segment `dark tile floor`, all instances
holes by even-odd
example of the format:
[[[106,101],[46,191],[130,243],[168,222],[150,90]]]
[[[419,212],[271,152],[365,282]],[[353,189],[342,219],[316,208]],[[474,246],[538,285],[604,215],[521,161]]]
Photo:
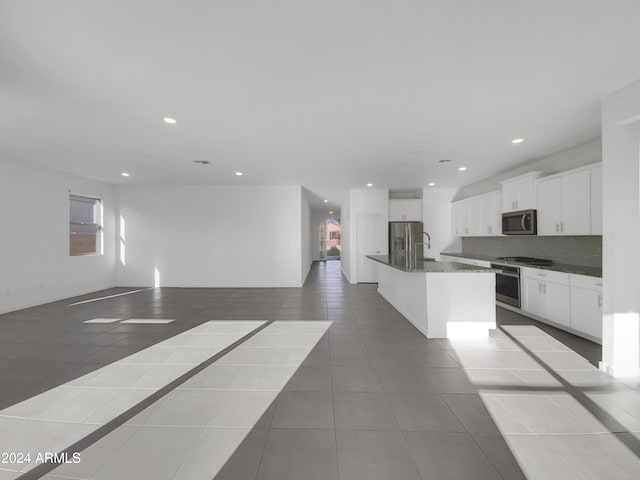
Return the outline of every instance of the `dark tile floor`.
[[[503,309],[498,309],[499,328],[486,339],[461,341],[426,339],[376,293],[376,285],[350,285],[342,279],[338,262],[315,263],[303,289],[155,289],[69,306],[73,303],[128,292],[115,289],[0,316],[0,452],[18,445],[55,445],[60,451],[70,446],[81,453],[82,462],[76,465],[0,465],[0,480],[19,478],[146,479],[286,480],[291,479],[459,479],[640,478],[640,394],[637,381],[620,382],[603,375],[594,367],[601,355],[600,346]],[[150,318],[175,319],[170,324],[83,323],[93,318]],[[56,443],[38,443],[45,428],[57,432]],[[111,408],[96,407],[101,400]]]

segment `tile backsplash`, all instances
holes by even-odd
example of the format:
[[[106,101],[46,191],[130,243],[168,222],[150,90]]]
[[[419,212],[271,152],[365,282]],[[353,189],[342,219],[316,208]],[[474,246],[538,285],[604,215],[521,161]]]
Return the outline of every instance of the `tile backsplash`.
[[[508,236],[503,237],[462,237],[462,253],[494,256],[525,256],[548,259],[558,263],[596,267],[602,267],[602,236]]]

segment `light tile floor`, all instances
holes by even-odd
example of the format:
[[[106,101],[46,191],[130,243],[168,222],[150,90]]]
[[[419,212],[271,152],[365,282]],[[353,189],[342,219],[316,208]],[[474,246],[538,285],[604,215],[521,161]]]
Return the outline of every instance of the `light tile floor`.
[[[0,316],[0,451],[23,448],[25,438],[38,450],[62,449],[75,442],[83,461],[63,466],[0,464],[0,480],[19,478],[146,479],[286,480],[291,479],[611,479],[640,478],[640,381],[615,381],[594,368],[601,353],[598,345],[498,308],[499,327],[488,339],[469,341],[430,340],[423,337],[376,293],[374,285],[349,285],[342,279],[338,262],[315,264],[303,289],[145,289],[126,296],[127,289],[115,289]],[[170,324],[83,323],[98,318],[176,319]],[[89,387],[106,371],[111,381]],[[145,381],[151,367],[163,370]]]

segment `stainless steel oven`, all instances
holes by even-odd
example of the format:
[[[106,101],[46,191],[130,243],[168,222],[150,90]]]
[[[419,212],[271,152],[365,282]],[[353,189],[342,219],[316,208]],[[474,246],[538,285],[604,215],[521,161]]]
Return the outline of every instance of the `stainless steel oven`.
[[[499,264],[491,264],[491,268],[496,269],[496,300],[518,308],[521,308],[520,272],[520,268],[516,266]]]

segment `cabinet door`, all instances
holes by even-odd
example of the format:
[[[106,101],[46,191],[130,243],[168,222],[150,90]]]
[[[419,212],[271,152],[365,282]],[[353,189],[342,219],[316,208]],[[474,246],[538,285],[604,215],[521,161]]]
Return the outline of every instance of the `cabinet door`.
[[[471,234],[470,217],[470,201],[462,201],[458,203],[458,231],[457,235],[462,236],[468,236]]]
[[[501,223],[501,197],[499,192],[480,197],[480,211],[479,231],[481,236],[494,236],[501,233],[500,225]]]
[[[601,340],[602,338],[602,296],[601,291],[592,290],[575,287],[571,287],[571,327],[574,329]]]
[[[484,235],[482,212],[483,202],[482,203],[483,197],[479,198],[475,198],[468,201],[469,219],[469,226],[468,235],[473,236],[480,236]]]
[[[603,231],[602,226],[603,209],[602,184],[602,166],[599,166],[591,169],[591,177],[590,181],[591,185],[591,196],[590,200],[591,210],[591,235],[602,235]]]
[[[518,185],[518,193],[517,210],[536,209],[536,200],[535,183],[533,177],[526,177],[519,180]]]
[[[522,300],[522,309],[527,312],[541,317],[546,318],[548,308],[547,307],[546,299],[543,292],[542,282],[533,278],[523,278],[521,286]]]
[[[555,178],[548,180],[542,180],[537,183],[537,211],[538,219],[537,221],[538,235],[560,235],[561,217],[562,185],[562,178]]]
[[[507,182],[502,184],[502,212],[518,211],[517,203],[519,198],[519,186],[518,181],[513,181],[511,182]]]
[[[582,171],[562,176],[562,197],[561,202],[562,208],[561,235],[591,235],[590,193],[591,186],[589,169]]]
[[[498,191],[491,195],[489,218],[489,229],[488,234],[493,236],[502,235],[502,221],[501,217],[502,211],[502,195],[500,191]]]
[[[562,325],[569,327],[570,325],[570,287],[567,285],[562,285],[549,282],[543,282],[543,289],[547,304],[548,312],[545,318]]]

